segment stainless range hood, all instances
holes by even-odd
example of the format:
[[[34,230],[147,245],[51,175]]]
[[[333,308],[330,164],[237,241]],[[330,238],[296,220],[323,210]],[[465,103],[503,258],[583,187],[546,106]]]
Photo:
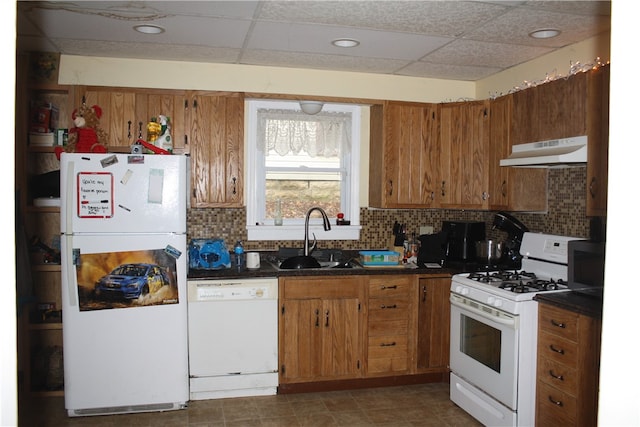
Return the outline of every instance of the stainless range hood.
[[[587,135],[567,138],[559,139],[523,144],[514,145],[512,148],[512,153],[508,158],[500,160],[500,166],[525,167],[559,167],[578,166],[587,162]]]

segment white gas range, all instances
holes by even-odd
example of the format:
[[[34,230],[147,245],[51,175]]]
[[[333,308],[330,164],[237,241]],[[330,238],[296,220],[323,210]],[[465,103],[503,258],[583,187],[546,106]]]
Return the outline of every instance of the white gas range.
[[[537,337],[537,303],[534,299],[535,295],[542,292],[568,292],[567,280],[568,242],[578,238],[526,232],[523,236],[520,252],[523,256],[521,270],[479,272],[453,275],[451,287],[451,337],[450,366],[451,370],[450,393],[451,400],[485,425],[498,426],[533,426],[535,419],[535,392]]]

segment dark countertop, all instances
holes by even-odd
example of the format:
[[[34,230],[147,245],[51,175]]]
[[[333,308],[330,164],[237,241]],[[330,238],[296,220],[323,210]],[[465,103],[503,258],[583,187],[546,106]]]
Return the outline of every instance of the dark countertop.
[[[444,268],[404,268],[400,267],[350,268],[297,269],[287,270],[277,269],[269,262],[262,260],[260,268],[255,270],[245,269],[240,270],[235,268],[212,270],[200,270],[190,269],[188,272],[188,279],[192,280],[197,279],[245,278],[268,277],[299,276],[317,276],[340,275],[386,275],[409,274],[429,275],[442,274],[452,275],[458,272]]]
[[[538,294],[533,298],[540,303],[543,303],[551,305],[574,312],[596,318],[602,318],[602,299],[598,298],[598,297],[572,291],[567,292],[555,292]]]

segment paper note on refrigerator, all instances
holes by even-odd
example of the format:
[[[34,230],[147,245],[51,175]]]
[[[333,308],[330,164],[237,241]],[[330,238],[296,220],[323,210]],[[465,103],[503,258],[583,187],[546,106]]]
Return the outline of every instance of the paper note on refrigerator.
[[[161,169],[150,169],[149,174],[148,203],[157,203],[161,204],[162,202],[163,183],[164,177],[164,171]]]
[[[80,172],[77,176],[77,187],[78,191],[77,202],[77,215],[81,218],[111,218],[113,215],[113,174],[105,172]]]

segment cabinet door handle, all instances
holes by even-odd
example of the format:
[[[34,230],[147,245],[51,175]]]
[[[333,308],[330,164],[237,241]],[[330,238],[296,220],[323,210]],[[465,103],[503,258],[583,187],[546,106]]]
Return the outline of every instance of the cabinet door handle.
[[[142,130],[143,122],[141,121],[138,123],[139,127],[138,139],[142,139]]]
[[[381,309],[393,309],[397,308],[397,305],[395,304],[391,305],[387,305],[383,304],[381,305]]]
[[[483,191],[481,197],[483,201],[488,200],[490,196],[489,197],[489,193],[485,191],[484,193]]]
[[[445,181],[442,181],[441,188],[441,194],[443,198],[445,195]]]
[[[397,289],[397,285],[385,286],[387,285],[382,285],[380,289],[382,290],[391,289]]]
[[[128,139],[131,139],[132,135],[131,132],[131,128],[132,122],[130,119],[128,122],[128,136],[127,134]]]
[[[319,327],[319,311],[317,308],[315,311],[316,318],[315,327]]]
[[[396,346],[396,342],[392,342],[390,343],[381,343],[380,345],[381,347],[385,347]]]
[[[325,327],[329,327],[329,310],[326,310],[325,313]]]
[[[552,398],[552,396],[548,396],[548,400],[552,403],[557,406],[562,407],[563,405],[562,401],[558,401]]]
[[[427,287],[425,284],[422,289],[422,301],[425,302],[427,298]]]
[[[561,328],[566,328],[566,324],[561,322],[556,322],[555,320],[551,319],[550,321],[552,325]]]
[[[596,177],[592,177],[592,178],[589,185],[589,192],[592,198],[594,198],[596,197],[597,187],[597,182]]]
[[[507,196],[507,194],[506,189],[507,185],[506,180],[502,182],[501,189],[502,195],[505,199]]]
[[[554,378],[561,381],[564,381],[563,375],[555,375],[553,372],[553,370],[549,370],[549,375]]]
[[[185,146],[188,145],[188,137],[185,133],[184,138],[184,144]]]
[[[236,187],[237,181],[236,177],[232,177],[233,186],[232,193],[234,196],[237,192],[237,188]]]
[[[549,346],[550,350],[552,350],[554,352],[564,355],[565,351],[563,349],[559,349],[555,348],[553,344],[552,344],[550,345]]]
[[[393,181],[391,180],[389,180],[389,196],[392,196],[393,194]]]

